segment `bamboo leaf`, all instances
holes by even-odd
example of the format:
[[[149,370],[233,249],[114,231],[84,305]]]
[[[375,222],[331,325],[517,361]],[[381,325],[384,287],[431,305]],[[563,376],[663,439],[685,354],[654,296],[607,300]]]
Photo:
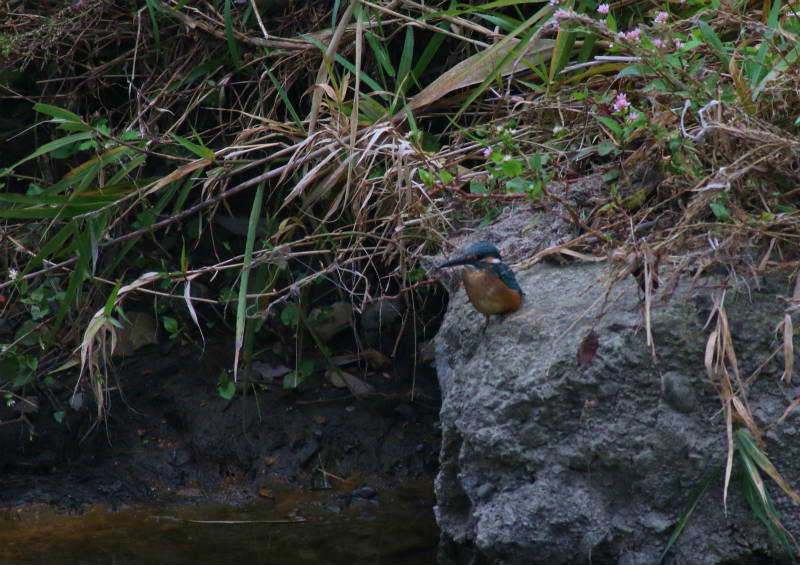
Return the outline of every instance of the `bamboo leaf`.
[[[77,142],[87,140],[93,138],[94,133],[90,131],[85,131],[79,133],[63,137],[52,141],[41,146],[32,153],[14,164],[4,171],[6,172],[7,173],[24,163],[40,156],[73,144]],[[0,175],[4,172],[0,170]]]
[[[194,143],[182,137],[170,132],[170,136],[182,146],[197,156],[210,162],[214,163],[216,157],[213,151],[206,147]]]
[[[240,65],[240,61],[238,49],[235,38],[231,10],[231,0],[225,0],[224,9],[225,32],[229,53],[233,64],[237,69]]]
[[[238,369],[240,353],[243,345],[246,319],[245,319],[247,304],[247,294],[250,269],[252,265],[252,254],[263,201],[264,183],[262,182],[257,187],[249,219],[247,236],[240,281],[239,287],[237,309],[235,336],[234,381],[238,379]]]

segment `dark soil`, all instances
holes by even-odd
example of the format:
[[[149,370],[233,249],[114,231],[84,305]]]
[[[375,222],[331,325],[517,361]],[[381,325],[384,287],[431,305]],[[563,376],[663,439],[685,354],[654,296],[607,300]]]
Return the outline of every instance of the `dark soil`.
[[[42,401],[39,413],[26,415],[29,421],[0,425],[0,465],[4,486],[0,494],[0,506],[45,502],[67,511],[78,511],[83,504],[141,501],[167,495],[241,503],[260,497],[269,498],[273,488],[293,486],[310,489],[328,489],[344,478],[353,486],[352,497],[371,498],[383,488],[392,488],[411,479],[432,479],[438,465],[439,433],[437,424],[440,396],[433,369],[420,365],[413,380],[409,377],[369,372],[358,377],[374,386],[375,393],[357,399],[347,390],[329,386],[320,372],[315,373],[296,390],[283,390],[281,380],[240,389],[232,400],[224,400],[217,391],[217,376],[232,365],[232,346],[226,338],[207,345],[203,353],[192,345],[148,346],[115,365],[118,383],[107,420],[89,432],[95,408],[89,399],[82,410],[67,409],[62,423],[55,422],[49,400]]]

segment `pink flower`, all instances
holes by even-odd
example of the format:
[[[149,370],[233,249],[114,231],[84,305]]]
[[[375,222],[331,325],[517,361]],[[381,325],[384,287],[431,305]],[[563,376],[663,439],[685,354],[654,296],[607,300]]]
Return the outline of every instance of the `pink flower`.
[[[640,40],[641,31],[638,27],[628,32],[618,32],[616,36],[620,39],[626,40],[634,42],[639,42]]]
[[[658,38],[653,38],[652,42],[654,46],[655,47],[659,49],[663,49],[666,47],[666,43],[662,39]]]
[[[602,15],[606,15],[609,14],[610,8],[609,4],[605,3],[601,4],[597,7],[597,12]]]
[[[612,106],[613,110],[618,112],[630,106],[630,104],[627,100],[627,97],[625,93],[619,93],[616,97],[614,102]]]
[[[483,151],[483,157],[486,158],[490,157],[492,155],[493,151],[494,150],[490,147],[486,147]]]
[[[654,20],[654,23],[659,24],[663,24],[667,21],[668,17],[668,13],[664,11],[660,11],[656,16]]]
[[[634,111],[630,111],[628,115],[628,119],[630,122],[634,122],[638,119],[640,115],[638,112]]]
[[[566,19],[570,17],[571,17],[570,11],[559,8],[554,12],[553,17],[557,20]]]

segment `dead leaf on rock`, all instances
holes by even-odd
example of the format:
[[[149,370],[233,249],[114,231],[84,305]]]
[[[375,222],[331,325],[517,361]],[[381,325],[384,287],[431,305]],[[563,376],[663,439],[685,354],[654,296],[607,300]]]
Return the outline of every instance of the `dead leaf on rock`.
[[[599,346],[599,338],[596,332],[592,328],[584,337],[578,349],[577,356],[577,363],[578,367],[583,367],[591,363],[595,357]]]

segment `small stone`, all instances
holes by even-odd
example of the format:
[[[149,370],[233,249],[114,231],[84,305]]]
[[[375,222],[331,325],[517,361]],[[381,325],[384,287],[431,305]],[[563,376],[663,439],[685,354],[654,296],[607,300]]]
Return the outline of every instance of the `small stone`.
[[[351,495],[356,498],[371,499],[377,496],[377,491],[369,485],[363,485],[358,487],[351,492]]]

